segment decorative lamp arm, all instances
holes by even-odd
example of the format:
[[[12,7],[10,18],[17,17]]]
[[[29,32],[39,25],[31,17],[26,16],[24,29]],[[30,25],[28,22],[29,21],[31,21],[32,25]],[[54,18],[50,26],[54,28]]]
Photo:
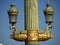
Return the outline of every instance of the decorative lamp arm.
[[[52,24],[48,24],[48,25],[45,30],[47,30],[52,29],[53,25]]]

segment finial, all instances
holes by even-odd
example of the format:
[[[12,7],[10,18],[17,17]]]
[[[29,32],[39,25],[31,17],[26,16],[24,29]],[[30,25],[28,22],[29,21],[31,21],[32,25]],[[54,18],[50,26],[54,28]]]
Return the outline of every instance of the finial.
[[[46,6],[47,6],[45,10],[44,9],[44,13],[49,13],[50,12],[51,13],[55,11],[51,8],[51,5],[49,1],[50,0],[48,0]]]
[[[18,11],[15,7],[15,4],[12,3],[10,6],[12,7],[8,10],[8,13],[16,13],[17,15]]]
[[[15,5],[16,4],[11,4],[11,7],[14,7]]]
[[[50,6],[50,1],[48,0],[46,5],[49,6]]]

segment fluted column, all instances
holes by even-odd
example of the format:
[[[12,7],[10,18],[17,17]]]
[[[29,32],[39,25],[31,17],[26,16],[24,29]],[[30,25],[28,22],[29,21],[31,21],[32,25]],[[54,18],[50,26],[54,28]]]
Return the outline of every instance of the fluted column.
[[[35,31],[33,31],[34,34],[31,33],[32,32],[31,30],[38,30],[38,0],[24,0],[24,20],[25,20],[25,30],[30,30],[30,31],[27,32],[28,39],[27,40],[29,40],[29,41],[25,41],[25,45],[39,45],[39,41],[36,41],[34,40],[34,36],[33,35],[35,35]],[[31,38],[32,38],[32,40],[29,40],[30,37],[30,34],[31,34]],[[38,31],[35,37],[37,38]],[[33,41],[32,41],[33,40]]]
[[[38,0],[24,0],[24,14],[25,12],[24,16],[25,18],[24,17],[25,21],[25,29],[28,30],[38,30]]]

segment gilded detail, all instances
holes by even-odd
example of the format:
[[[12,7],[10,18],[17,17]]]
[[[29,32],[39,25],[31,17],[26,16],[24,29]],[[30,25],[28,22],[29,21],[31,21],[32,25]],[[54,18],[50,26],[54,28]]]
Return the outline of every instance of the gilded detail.
[[[28,33],[27,34],[28,38],[27,36],[27,41],[32,40],[36,40],[37,42],[38,38],[38,30],[27,30]]]
[[[11,7],[8,11],[9,14],[14,13],[18,13],[18,10],[16,9],[14,4],[11,4]]]
[[[46,17],[46,19],[48,23],[46,24],[48,24],[45,30],[39,30],[38,21],[38,0],[24,0],[24,20],[25,26],[24,27],[25,29],[23,31],[19,32],[16,26],[15,27],[13,23],[9,28],[13,30],[13,34],[10,35],[11,38],[18,41],[25,41],[25,45],[39,45],[39,41],[45,41],[53,37],[53,35],[50,30],[53,26],[51,23],[52,21],[50,21],[50,17],[51,19],[52,20],[52,18],[54,11],[50,6],[50,3],[47,3],[47,7],[44,11],[44,13]],[[16,9],[14,4],[12,4],[10,9],[8,11],[9,17],[10,15],[9,20],[11,16],[13,16],[15,17],[14,18],[12,17],[11,21],[12,20],[14,19],[15,20],[18,20],[16,19],[15,15],[16,17],[18,13],[18,10]],[[52,15],[52,16],[51,17],[51,15]]]

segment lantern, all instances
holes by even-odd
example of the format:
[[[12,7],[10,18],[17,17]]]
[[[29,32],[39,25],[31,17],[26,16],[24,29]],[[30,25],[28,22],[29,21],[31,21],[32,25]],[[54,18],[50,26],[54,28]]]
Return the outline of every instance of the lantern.
[[[53,18],[54,10],[50,7],[50,3],[49,2],[45,5],[48,7],[44,10],[45,20],[46,18],[46,23],[50,24],[51,23],[53,22]]]
[[[17,20],[18,10],[16,9],[14,4],[11,4],[11,7],[8,11],[9,19],[9,23],[13,25],[17,22]]]

